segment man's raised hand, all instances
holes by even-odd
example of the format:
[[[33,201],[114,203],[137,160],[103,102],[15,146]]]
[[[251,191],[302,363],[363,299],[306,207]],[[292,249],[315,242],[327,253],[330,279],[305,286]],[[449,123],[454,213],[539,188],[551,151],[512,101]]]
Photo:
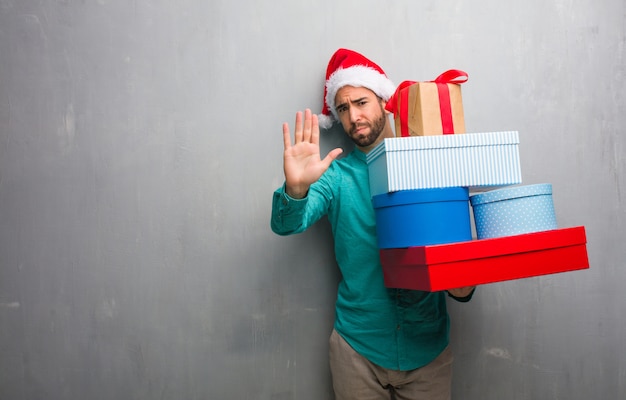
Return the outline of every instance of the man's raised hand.
[[[292,145],[289,127],[287,123],[283,123],[284,155],[284,169],[286,185],[286,191],[288,195],[294,198],[301,198],[305,197],[309,189],[310,185],[317,181],[330,165],[343,151],[341,148],[336,148],[329,152],[327,156],[322,160],[320,156],[319,137],[319,127],[317,115],[312,114],[309,108],[304,111],[304,120],[302,111],[296,113],[294,141]]]

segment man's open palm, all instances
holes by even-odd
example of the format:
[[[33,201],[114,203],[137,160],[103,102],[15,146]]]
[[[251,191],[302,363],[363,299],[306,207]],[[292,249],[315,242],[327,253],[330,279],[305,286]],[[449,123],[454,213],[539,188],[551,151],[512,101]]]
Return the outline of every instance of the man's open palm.
[[[291,143],[291,137],[288,124],[283,123],[284,155],[284,169],[287,194],[295,198],[303,198],[306,194],[311,184],[317,181],[339,155],[343,150],[340,148],[333,149],[323,160],[320,156],[319,135],[319,127],[317,115],[313,115],[308,108],[304,113],[304,122],[302,112],[297,112],[295,125],[294,144]]]

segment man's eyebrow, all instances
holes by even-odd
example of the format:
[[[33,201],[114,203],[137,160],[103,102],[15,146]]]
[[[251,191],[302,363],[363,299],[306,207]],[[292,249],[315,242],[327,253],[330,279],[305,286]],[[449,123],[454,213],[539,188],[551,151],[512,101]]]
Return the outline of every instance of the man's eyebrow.
[[[358,103],[361,102],[368,99],[367,98],[366,96],[363,97],[359,98],[352,101],[350,102],[354,103]]]
[[[352,104],[358,103],[364,101],[368,99],[367,96],[366,96],[356,99],[350,101],[350,103],[354,103]],[[338,109],[343,106],[347,106],[345,105],[349,102],[343,102],[336,105],[336,109]]]

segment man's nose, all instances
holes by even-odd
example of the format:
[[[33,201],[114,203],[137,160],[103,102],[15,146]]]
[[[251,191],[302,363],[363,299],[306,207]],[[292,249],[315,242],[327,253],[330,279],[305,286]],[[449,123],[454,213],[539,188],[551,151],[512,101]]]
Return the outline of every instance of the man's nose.
[[[360,113],[357,107],[350,107],[348,113],[349,111],[350,121],[351,123],[355,123],[359,121],[360,117]]]

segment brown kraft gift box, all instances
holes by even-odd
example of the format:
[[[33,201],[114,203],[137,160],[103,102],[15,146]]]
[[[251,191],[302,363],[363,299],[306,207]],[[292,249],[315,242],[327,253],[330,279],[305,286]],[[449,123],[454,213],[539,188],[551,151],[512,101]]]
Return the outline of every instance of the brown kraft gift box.
[[[460,84],[466,81],[453,78],[461,75],[466,78],[467,74],[462,71],[452,70],[443,73],[435,81],[427,82],[419,82],[405,81],[398,88],[396,93],[389,101],[398,103],[390,105],[387,109],[393,112],[395,117],[396,136],[430,136],[457,133],[465,133],[465,126],[461,90]],[[405,125],[403,130],[403,121]],[[407,104],[403,105],[406,100]]]

